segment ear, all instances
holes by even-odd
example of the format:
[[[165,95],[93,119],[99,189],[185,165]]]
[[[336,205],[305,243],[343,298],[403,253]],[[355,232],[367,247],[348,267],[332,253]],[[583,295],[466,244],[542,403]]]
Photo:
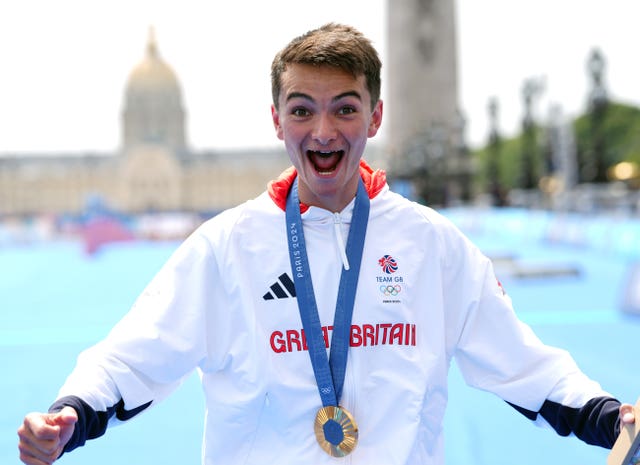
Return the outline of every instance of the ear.
[[[284,138],[283,131],[282,127],[280,123],[280,116],[278,111],[275,106],[272,103],[271,108],[272,119],[276,132],[276,136],[281,140],[285,139]]]
[[[383,104],[382,100],[378,100],[372,112],[367,135],[370,138],[374,137],[377,133],[381,125],[382,120],[383,108]]]

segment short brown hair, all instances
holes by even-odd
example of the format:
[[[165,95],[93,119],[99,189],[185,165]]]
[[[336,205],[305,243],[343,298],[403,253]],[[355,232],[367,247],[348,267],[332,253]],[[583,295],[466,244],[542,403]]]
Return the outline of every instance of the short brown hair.
[[[329,23],[293,39],[286,47],[276,54],[271,67],[272,96],[274,105],[278,108],[278,101],[281,89],[281,76],[288,64],[305,64],[335,67],[350,73],[356,77],[364,74],[367,88],[371,97],[372,111],[380,97],[381,81],[380,77],[381,63],[377,52],[370,41],[361,32],[350,26],[333,23]]]

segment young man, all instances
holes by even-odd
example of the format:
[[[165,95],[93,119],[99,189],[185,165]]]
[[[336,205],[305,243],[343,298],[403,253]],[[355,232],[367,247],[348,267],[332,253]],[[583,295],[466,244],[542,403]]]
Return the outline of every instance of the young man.
[[[104,433],[110,422],[126,421],[163,399],[195,368],[201,372],[207,407],[203,460],[205,464],[331,464],[347,454],[353,464],[444,464],[442,423],[447,397],[447,370],[454,356],[469,385],[493,392],[535,423],[550,425],[563,435],[573,433],[588,443],[611,447],[617,436],[621,421],[634,422],[630,404],[623,406],[582,373],[567,352],[543,345],[515,316],[509,299],[495,279],[490,262],[452,224],[430,209],[411,202],[388,190],[384,172],[372,170],[362,159],[367,140],[380,129],[383,107],[380,97],[380,63],[376,51],[362,34],[347,26],[329,24],[293,40],[275,58],[272,67],[273,104],[272,116],[277,136],[283,140],[294,167],[270,184],[264,195],[210,219],[185,241],[144,291],[132,309],[104,341],[83,353],[48,414],[28,414],[19,430],[21,460],[28,465],[51,463],[61,455]]]

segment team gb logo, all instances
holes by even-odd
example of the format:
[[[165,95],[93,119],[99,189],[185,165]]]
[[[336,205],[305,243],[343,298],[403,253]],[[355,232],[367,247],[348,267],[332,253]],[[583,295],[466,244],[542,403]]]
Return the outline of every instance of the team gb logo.
[[[395,273],[398,269],[398,265],[396,260],[392,256],[388,255],[384,255],[383,257],[378,260],[378,263],[381,267],[384,273],[389,274]]]

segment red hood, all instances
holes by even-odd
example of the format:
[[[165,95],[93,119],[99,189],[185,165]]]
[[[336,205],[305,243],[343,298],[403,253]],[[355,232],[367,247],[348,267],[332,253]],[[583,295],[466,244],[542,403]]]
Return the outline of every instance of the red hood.
[[[291,167],[286,170],[276,179],[270,182],[267,189],[270,196],[277,206],[284,211],[286,210],[286,199],[297,173],[294,167]],[[363,180],[370,199],[372,199],[383,189],[386,184],[386,175],[385,171],[379,169],[374,171],[362,158],[360,161],[360,174]],[[307,205],[301,204],[302,213],[308,209]]]

